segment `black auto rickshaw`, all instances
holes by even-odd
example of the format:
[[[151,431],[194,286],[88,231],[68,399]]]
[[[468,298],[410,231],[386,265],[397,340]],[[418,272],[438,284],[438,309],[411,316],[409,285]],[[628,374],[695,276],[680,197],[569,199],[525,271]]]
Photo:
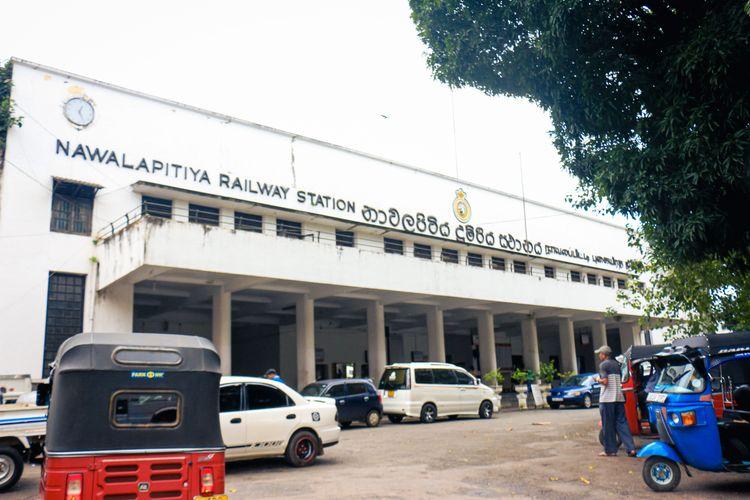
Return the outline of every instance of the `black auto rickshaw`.
[[[219,421],[220,358],[211,342],[199,337],[175,335],[85,333],[69,338],[59,349],[51,374],[51,393],[43,470],[40,491],[45,499],[74,500],[101,498],[138,498],[224,499],[224,450]]]

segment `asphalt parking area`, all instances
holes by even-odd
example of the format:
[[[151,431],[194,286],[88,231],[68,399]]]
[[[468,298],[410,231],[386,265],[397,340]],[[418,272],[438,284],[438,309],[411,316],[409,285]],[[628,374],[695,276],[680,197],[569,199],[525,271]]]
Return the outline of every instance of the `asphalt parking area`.
[[[642,461],[624,456],[601,458],[596,455],[600,450],[597,441],[598,410],[563,409],[505,412],[488,421],[476,419],[442,420],[430,425],[409,422],[393,425],[386,422],[379,428],[372,429],[356,425],[342,432],[341,444],[328,449],[315,466],[301,469],[290,468],[281,460],[273,459],[227,464],[227,490],[232,498],[328,498],[337,497],[364,498],[422,498],[430,496],[453,498],[479,497],[554,498],[596,498],[625,495],[637,498],[665,497],[651,492],[641,480]],[[711,474],[695,472],[693,479],[683,475],[683,481],[676,493],[680,498],[745,498],[750,490],[750,477],[737,474]],[[36,498],[40,467],[28,468],[19,486],[12,492],[2,496],[3,500]]]

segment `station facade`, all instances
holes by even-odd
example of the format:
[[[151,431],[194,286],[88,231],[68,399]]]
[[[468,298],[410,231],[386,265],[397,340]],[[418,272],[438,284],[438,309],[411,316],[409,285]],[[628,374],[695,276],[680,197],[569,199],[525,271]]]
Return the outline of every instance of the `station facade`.
[[[43,375],[62,341],[79,331],[196,334],[212,339],[220,351],[224,373],[257,375],[276,367],[289,384],[298,387],[320,378],[351,376],[379,377],[386,363],[404,361],[449,361],[478,373],[523,366],[537,371],[541,362],[554,361],[562,371],[592,371],[596,368],[593,350],[606,342],[617,351],[648,340],[637,324],[638,312],[617,302],[617,294],[629,278],[625,262],[633,256],[623,226],[307,137],[151,96],[32,63],[14,59],[12,97],[24,126],[10,129],[0,179],[0,372]]]

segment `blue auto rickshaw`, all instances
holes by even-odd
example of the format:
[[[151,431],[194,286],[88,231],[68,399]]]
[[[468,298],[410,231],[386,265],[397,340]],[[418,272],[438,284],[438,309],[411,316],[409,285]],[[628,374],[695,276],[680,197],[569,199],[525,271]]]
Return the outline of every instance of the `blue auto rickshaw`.
[[[704,471],[719,472],[750,472],[750,332],[735,332],[726,334],[710,334],[677,341],[657,355],[655,363],[659,365],[659,377],[653,392],[649,394],[648,400],[657,417],[659,441],[651,443],[640,450],[637,457],[646,458],[643,470],[643,479],[652,490],[659,492],[675,490],[681,479],[681,466],[690,477],[688,466]]]

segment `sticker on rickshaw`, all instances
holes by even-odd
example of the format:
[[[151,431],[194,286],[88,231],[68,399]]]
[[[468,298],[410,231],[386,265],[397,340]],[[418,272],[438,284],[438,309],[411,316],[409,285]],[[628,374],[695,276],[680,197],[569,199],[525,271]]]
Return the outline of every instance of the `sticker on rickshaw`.
[[[222,495],[204,496],[196,496],[195,495],[194,500],[228,500],[228,496],[223,494]]]
[[[131,371],[131,378],[136,379],[161,379],[165,377],[165,372],[161,371],[152,371]]]
[[[656,393],[652,392],[647,395],[647,402],[648,402],[664,403],[665,402],[667,398],[667,394],[665,393]]]

